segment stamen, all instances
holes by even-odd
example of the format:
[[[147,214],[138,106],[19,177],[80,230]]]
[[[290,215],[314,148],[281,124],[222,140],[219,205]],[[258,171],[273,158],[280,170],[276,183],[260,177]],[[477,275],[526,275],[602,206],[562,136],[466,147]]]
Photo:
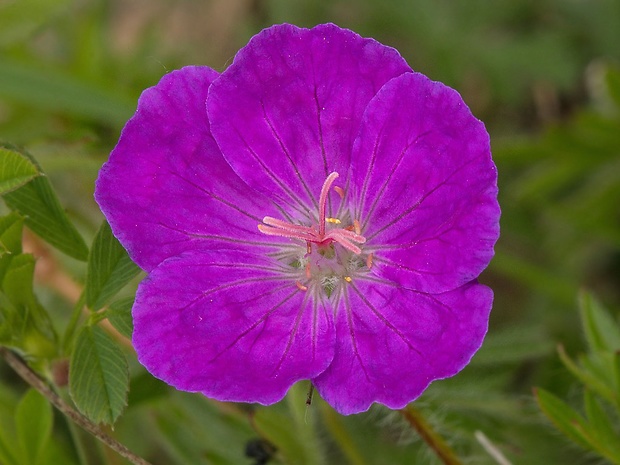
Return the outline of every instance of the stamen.
[[[366,262],[367,268],[370,269],[372,268],[373,260],[373,255],[371,252],[367,257]]]
[[[267,235],[300,239],[308,241],[313,240],[313,236],[308,233],[297,232],[284,229],[280,229],[259,224],[258,227],[259,231]]]
[[[297,230],[300,231],[307,231],[309,228],[305,226],[286,222],[266,215],[263,219],[263,223],[272,226],[281,228],[286,230],[293,231]]]

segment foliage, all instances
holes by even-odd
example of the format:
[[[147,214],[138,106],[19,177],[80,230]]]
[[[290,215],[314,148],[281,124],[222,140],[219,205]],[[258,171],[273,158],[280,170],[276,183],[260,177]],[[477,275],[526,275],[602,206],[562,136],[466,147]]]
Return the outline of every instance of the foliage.
[[[617,313],[606,311],[594,295],[610,309],[620,309],[620,134],[619,5],[617,1],[514,0],[503,2],[415,0],[256,1],[239,8],[221,6],[224,2],[172,2],[160,0],[138,7],[131,2],[22,0],[0,3],[0,137],[28,150],[4,143],[0,147],[0,348],[19,355],[71,408],[79,410],[94,424],[103,422],[99,430],[156,464],[261,463],[257,453],[269,457],[270,463],[440,463],[403,416],[376,405],[366,414],[341,418],[316,396],[306,408],[307,384],[296,385],[284,402],[272,407],[220,404],[194,394],[177,392],[144,372],[131,350],[131,308],[139,271],[112,235],[91,198],[96,174],[113,146],[142,89],[154,84],[165,71],[190,63],[207,63],[221,70],[241,43],[264,26],[285,20],[303,25],[330,20],[397,47],[415,68],[458,89],[490,129],[499,173],[502,233],[494,261],[482,279],[495,289],[494,314],[485,345],[458,377],[434,383],[414,406],[464,463],[489,464],[590,463],[591,452],[611,463],[619,463],[620,401],[620,340]],[[64,415],[53,415],[47,399],[24,386],[7,364],[0,364],[0,462],[11,465],[122,463],[97,446]],[[586,352],[575,360],[567,354]],[[559,359],[553,350],[560,342]]]
[[[590,294],[583,293],[580,302],[582,323],[587,341],[588,353],[579,358],[579,365],[570,359],[561,347],[559,351],[561,360],[569,371],[584,385],[584,400],[585,418],[568,404],[546,390],[540,389],[536,390],[536,397],[541,409],[560,431],[579,446],[595,452],[615,464],[620,464],[620,379],[620,327]]]

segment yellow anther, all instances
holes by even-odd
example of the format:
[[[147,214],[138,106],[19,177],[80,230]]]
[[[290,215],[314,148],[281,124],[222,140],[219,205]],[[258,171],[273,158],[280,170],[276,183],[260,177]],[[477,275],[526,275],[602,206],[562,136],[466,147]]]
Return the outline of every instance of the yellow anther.
[[[350,283],[351,281],[352,283],[352,278],[349,276],[345,276],[344,279],[345,281]]]
[[[326,222],[334,224],[341,224],[341,221],[337,218],[326,217],[325,220]]]

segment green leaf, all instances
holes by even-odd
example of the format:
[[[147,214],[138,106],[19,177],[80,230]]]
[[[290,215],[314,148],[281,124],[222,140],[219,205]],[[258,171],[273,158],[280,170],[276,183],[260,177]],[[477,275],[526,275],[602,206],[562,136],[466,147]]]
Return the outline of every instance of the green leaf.
[[[69,386],[71,395],[78,409],[95,423],[103,422],[112,424],[122,412],[126,405],[129,382],[129,376],[126,358],[113,339],[96,326],[85,326],[78,335],[70,362],[70,373]]]
[[[584,419],[567,404],[557,397],[544,389],[538,388],[535,391],[535,396],[539,405],[544,414],[551,420],[558,429],[574,442],[587,449],[592,449],[588,437],[583,433],[587,428]]]
[[[27,37],[39,28],[46,22],[53,18],[61,9],[65,8],[69,2],[68,0],[21,0],[19,1],[6,1],[0,2],[0,44],[5,45],[12,43],[24,41]]]
[[[13,445],[14,443],[9,441],[5,436],[6,434],[0,427],[0,463],[8,465],[21,465],[18,461],[18,459],[14,456],[13,451],[14,449],[9,444]]]
[[[36,390],[30,389],[22,398],[17,407],[15,420],[19,444],[24,465],[37,465],[42,459],[51,434],[53,417],[51,406],[47,400]]]
[[[33,290],[33,280],[35,260],[31,254],[21,254],[12,257],[1,284],[2,290],[0,294],[4,301],[0,308],[0,313],[4,321],[0,329],[0,340],[14,347],[18,347],[31,355],[44,358],[53,356],[56,350],[55,346],[56,336],[49,314],[40,304]]]
[[[123,125],[135,110],[135,101],[131,98],[120,96],[118,90],[115,92],[87,82],[77,79],[69,74],[57,72],[52,69],[26,65],[8,60],[4,59],[0,61],[0,97],[30,105],[38,109],[47,109],[99,121],[106,124]]]
[[[563,347],[561,345],[558,349],[558,353],[562,362],[569,371],[583,383],[588,387],[612,403],[616,403],[618,399],[614,392],[607,383],[607,379],[602,379],[594,373],[577,365],[566,353]]]
[[[40,174],[36,165],[27,157],[17,152],[4,147],[0,147],[0,195],[7,193],[25,184],[32,179]]]
[[[620,71],[617,67],[609,66],[606,71],[605,81],[607,85],[608,91],[615,104],[620,108]]]
[[[10,214],[0,218],[0,250],[13,254],[18,254],[22,253],[21,238],[22,240],[22,228],[24,220],[19,214],[12,212]]]
[[[0,284],[1,284],[13,257],[22,253],[22,231],[24,220],[19,214],[13,212],[6,216],[0,218]]]
[[[591,391],[586,389],[584,393],[584,402],[588,420],[593,430],[593,435],[597,440],[598,445],[597,449],[600,453],[616,463],[620,464],[620,435],[616,434],[612,423],[608,415],[603,409],[598,401]]]
[[[114,328],[118,330],[123,335],[129,339],[132,339],[133,327],[133,321],[131,311],[134,301],[134,297],[126,297],[110,304],[106,312],[106,316]]]
[[[612,352],[620,350],[620,330],[619,325],[607,312],[590,293],[584,292],[580,294],[580,312],[586,338],[589,346],[592,351],[607,351]]]
[[[91,309],[96,311],[103,307],[121,289],[134,277],[139,273],[140,269],[131,260],[124,249],[113,235],[108,223],[104,222],[100,228],[93,242],[89,258],[85,292],[86,292],[86,305]]]
[[[57,198],[47,177],[39,176],[19,188],[4,195],[5,202],[11,209],[17,211],[26,218],[26,225],[50,244],[68,255],[79,260],[85,261],[88,256],[88,247],[79,233],[68,219]]]

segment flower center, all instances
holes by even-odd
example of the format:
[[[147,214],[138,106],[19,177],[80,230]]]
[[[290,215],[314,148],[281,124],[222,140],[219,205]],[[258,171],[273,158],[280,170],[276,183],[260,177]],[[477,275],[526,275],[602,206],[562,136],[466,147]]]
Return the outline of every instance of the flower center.
[[[333,218],[326,218],[326,204],[329,191],[334,181],[340,175],[336,172],[332,172],[327,178],[322,187],[319,200],[319,208],[318,229],[314,226],[303,226],[280,220],[267,216],[263,218],[263,224],[258,225],[258,229],[265,234],[270,235],[300,239],[306,241],[309,251],[311,248],[311,244],[328,245],[335,242],[341,245],[345,248],[356,254],[360,254],[361,250],[356,244],[362,244],[367,240],[359,234],[359,223],[355,221],[353,226],[348,228],[333,228],[328,231],[326,228],[326,223],[340,224],[340,220]]]
[[[321,189],[318,205],[318,223],[310,226],[292,223],[267,216],[263,218],[263,224],[258,224],[258,229],[263,233],[269,235],[283,237],[305,241],[306,245],[302,252],[278,254],[283,258],[294,268],[299,272],[299,280],[295,282],[301,290],[307,290],[309,286],[323,289],[329,298],[337,286],[352,281],[352,276],[359,270],[365,267],[369,269],[372,265],[372,254],[363,257],[360,246],[366,242],[365,237],[361,235],[360,222],[356,220],[346,227],[337,226],[342,223],[340,219],[326,216],[328,194],[339,174],[333,171],[325,181]],[[332,188],[343,198],[345,193],[337,185]]]

